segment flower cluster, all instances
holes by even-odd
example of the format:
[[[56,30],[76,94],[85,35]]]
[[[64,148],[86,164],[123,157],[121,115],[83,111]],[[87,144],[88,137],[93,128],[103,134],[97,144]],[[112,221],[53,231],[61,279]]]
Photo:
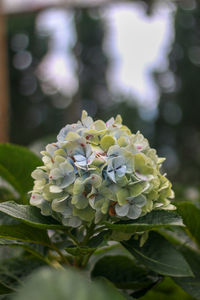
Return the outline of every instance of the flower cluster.
[[[175,208],[170,201],[174,194],[171,188],[171,184],[165,176],[161,174],[160,169],[162,163],[164,159],[158,157],[155,150],[150,147],[148,142],[139,131],[134,135],[127,127],[123,125],[121,117],[118,115],[116,119],[112,118],[105,123],[101,120],[94,121],[83,110],[81,121],[64,127],[57,136],[57,142],[47,145],[46,151],[42,151],[44,165],[33,171],[32,176],[35,181],[30,202],[30,204],[39,207],[43,215],[51,215],[59,220],[66,226],[77,227],[84,223],[93,221],[97,224],[105,220],[136,219],[155,209],[165,209],[170,210]]]

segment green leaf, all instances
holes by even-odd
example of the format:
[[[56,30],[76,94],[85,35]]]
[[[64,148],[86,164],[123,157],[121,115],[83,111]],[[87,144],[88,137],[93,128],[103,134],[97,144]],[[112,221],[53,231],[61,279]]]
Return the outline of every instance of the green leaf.
[[[176,284],[169,278],[164,278],[164,279],[160,284],[156,285],[150,290],[144,296],[139,298],[139,300],[195,300],[194,298],[187,294]]]
[[[195,251],[183,246],[182,248],[181,246],[181,250],[184,256],[187,260],[195,276],[195,277],[175,278],[173,278],[175,282],[179,285],[188,293],[194,297],[194,298],[199,300],[200,298],[200,253],[195,252]]]
[[[139,241],[137,241],[132,238],[131,240],[122,242],[122,245],[142,263],[150,269],[162,275],[167,275],[177,277],[182,277],[193,276],[193,272],[181,253],[176,250],[168,241],[156,232],[150,232],[149,237],[143,247],[139,247]]]
[[[15,258],[10,258],[0,262],[0,284],[12,290],[16,290],[17,287],[21,285],[28,275],[34,270],[45,265],[41,261],[35,258],[31,257],[19,257]]]
[[[184,223],[187,227],[191,233],[198,243],[200,246],[200,209],[196,207],[193,203],[189,202],[182,202],[177,205],[179,214],[182,216]]]
[[[0,238],[0,246],[20,247],[22,248],[33,255],[34,256],[46,263],[47,263],[47,260],[45,256],[46,252],[45,254],[46,251],[43,251],[48,248],[46,248],[42,245],[27,243],[14,240]]]
[[[0,212],[0,225],[4,225],[17,224],[19,223],[18,220],[17,220],[10,216],[2,212]]]
[[[48,246],[50,245],[50,241],[46,231],[42,229],[33,228],[27,225],[23,224],[15,224],[13,225],[0,225],[0,238],[22,241],[27,242],[37,243],[42,244]]]
[[[99,247],[102,243],[103,244],[110,235],[112,231],[110,230],[104,230],[100,232],[96,235],[91,238],[88,242],[88,247],[95,248]]]
[[[176,214],[178,213],[161,210],[153,210],[152,212],[136,220],[132,220],[122,221],[119,222],[114,224],[107,222],[105,223],[108,228],[126,233],[131,233],[148,231],[150,230],[162,228],[167,228],[179,226],[184,226],[182,222],[182,221],[181,217]]]
[[[114,287],[110,285],[96,282],[91,282],[85,278],[87,277],[79,273],[69,269],[65,270],[53,270],[48,268],[44,268],[34,274],[31,279],[27,281],[14,299],[15,300],[42,300],[46,299],[51,300],[95,300],[109,300],[113,299],[118,300],[125,300],[126,298],[120,293]]]
[[[100,277],[94,280],[94,281],[101,284],[101,286],[102,284],[104,289],[109,288],[109,289],[111,288],[116,291],[118,291],[115,285],[110,281],[104,277]],[[121,291],[120,292],[123,297],[125,297],[126,300],[134,300],[136,299],[132,297],[127,293],[130,291],[123,290]]]
[[[0,211],[22,222],[26,223],[31,226],[46,229],[66,229],[66,227],[60,224],[54,219],[50,217],[43,216],[38,208],[28,205],[21,205],[16,203],[12,201],[7,201],[9,202],[0,203]]]
[[[92,254],[95,250],[95,248],[81,247],[68,247],[64,249],[70,254],[74,256],[84,256],[90,254]]]
[[[33,153],[24,147],[11,144],[0,144],[0,176],[4,178],[8,182],[12,185],[21,196],[24,202],[27,203],[27,194],[32,188],[33,184],[33,180],[31,177],[32,172],[37,166],[42,165],[42,160]]]
[[[200,299],[200,252],[193,250],[197,248],[194,242],[191,238],[191,237],[187,235],[183,228],[176,228],[175,232],[169,231],[160,231],[161,234],[172,243],[176,246],[183,255],[187,261],[194,274],[195,277],[193,277],[173,278],[176,283],[180,285],[183,289],[197,299]]]
[[[115,256],[105,256],[98,261],[95,265],[92,271],[92,277],[97,277],[102,276],[114,283],[118,288],[123,289],[139,289],[147,287],[153,283],[157,282],[159,278],[156,274],[138,266],[128,257],[120,255]]]

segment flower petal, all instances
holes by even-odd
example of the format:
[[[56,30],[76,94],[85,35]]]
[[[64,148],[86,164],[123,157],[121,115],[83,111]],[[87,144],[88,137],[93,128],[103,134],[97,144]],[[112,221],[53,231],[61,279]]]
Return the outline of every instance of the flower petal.
[[[136,219],[140,217],[142,211],[141,208],[135,205],[130,205],[128,215],[127,213],[127,217],[129,217],[131,219]]]
[[[115,210],[117,215],[123,217],[127,215],[129,211],[129,204],[126,204],[121,206],[118,204],[115,205]]]

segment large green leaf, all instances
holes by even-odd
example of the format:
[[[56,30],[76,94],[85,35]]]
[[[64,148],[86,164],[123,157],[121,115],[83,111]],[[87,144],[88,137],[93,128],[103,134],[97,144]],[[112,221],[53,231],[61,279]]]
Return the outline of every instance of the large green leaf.
[[[56,220],[50,217],[43,216],[38,208],[28,205],[21,205],[16,203],[12,201],[7,201],[9,202],[0,203],[0,211],[22,222],[26,223],[31,226],[47,229],[47,228],[52,229],[67,229],[63,225],[59,224]]]
[[[133,239],[133,238],[126,242],[126,241],[122,242],[122,245],[134,255],[139,261],[150,269],[158,273],[163,275],[167,275],[177,277],[182,277],[193,276],[193,272],[181,253],[176,250],[168,241],[156,232],[150,232],[149,237],[143,247],[139,247],[139,241]]]
[[[176,215],[178,214],[174,212],[165,211],[161,210],[153,210],[152,212],[136,220],[133,220],[121,221],[117,223],[113,224],[112,223],[106,222],[106,226],[110,229],[121,232],[128,233],[142,232],[155,229],[163,228],[167,228],[177,226],[183,226],[182,220],[180,216]]]
[[[8,225],[13,224],[17,224],[20,222],[16,219],[15,219],[12,217],[0,211],[0,225]]]
[[[192,238],[185,233],[188,232],[177,228],[174,232],[167,230],[169,231],[160,231],[161,234],[178,248],[179,250],[183,255],[187,261],[194,274],[194,277],[173,278],[177,284],[179,284],[183,289],[194,297],[200,300],[200,251],[198,251],[194,241],[191,239]],[[194,250],[196,247],[196,251]]]
[[[43,244],[43,245],[48,246],[50,245],[50,241],[48,236],[46,230],[35,228],[33,228],[25,224],[19,223],[21,224],[5,225],[0,225],[0,238],[3,238],[8,239],[21,241],[28,242]]]
[[[200,253],[197,252],[188,248],[184,246],[180,249],[187,260],[195,276],[195,277],[175,278],[174,277],[175,282],[179,285],[187,292],[194,297],[199,300],[200,298]]]
[[[199,244],[200,246],[200,209],[196,207],[193,203],[189,202],[182,202],[177,205],[178,207],[178,211],[182,217],[185,224],[193,236]]]
[[[118,288],[123,289],[134,289],[139,290],[142,288],[146,288],[156,282],[160,278],[156,274],[147,270],[136,265],[134,261],[129,258],[130,257],[119,255],[114,256],[105,256],[98,261],[95,265],[92,271],[92,277],[104,277],[114,283]]]
[[[113,299],[118,300],[125,300],[124,296],[117,291],[112,285],[95,282],[90,282],[86,277],[79,273],[69,269],[65,270],[52,270],[48,268],[44,268],[38,272],[36,272],[32,278],[28,281],[25,284],[14,300],[42,300],[46,299],[51,300],[95,300],[109,300]]]
[[[156,285],[150,290],[144,296],[139,298],[139,300],[195,300],[195,299],[182,290],[178,285],[173,282],[171,278],[166,277],[161,283]]]
[[[42,160],[33,153],[24,147],[11,144],[0,144],[0,176],[3,177],[7,181],[17,190],[24,202],[27,202],[27,194],[32,188],[33,184],[33,180],[31,177],[31,173],[37,166],[42,165]]]

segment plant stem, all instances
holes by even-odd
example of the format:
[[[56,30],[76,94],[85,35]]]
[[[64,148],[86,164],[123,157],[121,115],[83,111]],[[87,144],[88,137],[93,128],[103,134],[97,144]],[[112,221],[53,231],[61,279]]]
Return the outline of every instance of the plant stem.
[[[64,264],[65,263],[66,265],[70,265],[70,263],[66,256],[64,256],[60,250],[53,244],[51,245],[52,247],[52,249],[58,253]]]
[[[85,268],[90,258],[94,252],[91,252],[91,253],[83,257],[81,264],[81,267],[84,268]]]
[[[90,238],[94,233],[94,230],[96,225],[92,222],[90,226],[88,227],[86,227],[86,234],[82,242],[78,243],[78,246],[81,247],[87,247],[87,244]],[[74,261],[77,267],[78,266],[80,268],[85,268],[89,260],[89,259],[93,253],[92,251],[91,253],[87,254],[84,256],[76,257]]]
[[[74,243],[75,245],[79,246],[80,243],[79,242],[75,236],[69,231],[67,231],[68,236],[69,236]]]

